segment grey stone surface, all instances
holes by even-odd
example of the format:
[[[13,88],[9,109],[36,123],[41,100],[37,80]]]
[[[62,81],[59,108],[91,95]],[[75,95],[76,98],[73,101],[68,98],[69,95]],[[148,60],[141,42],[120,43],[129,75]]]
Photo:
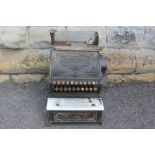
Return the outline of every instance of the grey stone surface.
[[[154,49],[155,47],[155,27],[139,26],[32,26],[28,27],[14,26],[2,26],[4,27],[0,27],[0,48],[10,48],[14,49],[21,48],[49,48],[51,47],[50,40],[50,29],[54,29],[58,31],[75,31],[75,30],[84,32],[87,31],[95,31],[99,32],[99,46],[109,48],[130,48],[134,49],[139,48],[137,49],[145,48]]]
[[[113,86],[106,89],[102,92],[102,96],[104,100],[105,104],[104,103],[105,109],[103,117],[103,125],[89,124],[56,124],[58,125],[47,126],[47,117],[46,106],[48,94],[48,83],[34,84],[18,84],[8,83],[6,84],[0,84],[0,128],[48,128],[46,129],[55,128],[53,129],[60,128],[64,129],[69,128],[86,128],[90,129],[97,128],[101,129],[102,128],[117,128],[121,129],[132,128],[155,128],[155,83],[123,84]]]
[[[65,30],[68,28],[64,26],[32,26],[28,28],[29,37],[30,47],[33,48],[51,48],[50,30],[53,29],[57,30],[57,31],[61,30]]]
[[[30,43],[33,48],[49,48],[50,46],[50,37],[49,35],[50,29],[54,29],[58,31],[83,31],[95,31],[99,32],[99,46],[109,48],[128,48],[137,49],[146,48],[150,49],[155,48],[155,27],[139,26],[46,26],[44,27],[30,27],[29,35],[30,39]]]
[[[136,26],[115,26],[117,27],[111,26],[113,27],[107,27],[107,47],[112,48],[135,48],[133,49],[140,48],[154,48],[155,46],[153,39],[155,35],[154,27]]]
[[[8,48],[15,49],[26,48],[28,47],[27,34],[27,27],[17,26],[4,26],[0,27],[0,48]]]
[[[50,29],[52,29],[52,27],[48,26],[42,27],[36,26],[38,27],[34,26],[36,27],[30,27],[29,30],[29,39],[31,48],[51,48],[50,37]]]
[[[63,26],[48,26],[42,27],[36,26],[38,27],[34,26],[33,26],[29,28],[29,34],[30,44],[32,48],[49,48],[51,47],[50,32],[51,29],[55,29],[57,31],[83,31],[81,32],[90,31],[98,31],[99,33],[99,39],[100,37],[99,44],[100,46],[104,46],[106,43],[106,27],[90,26],[65,26],[67,27]]]
[[[153,26],[151,27],[150,25],[149,27],[145,27],[144,36],[144,37],[146,48],[153,48],[154,50],[155,46],[155,27]]]
[[[64,28],[69,31],[73,30],[71,31],[75,30],[76,32],[76,30],[81,31],[97,31],[99,34],[99,46],[104,47],[106,47],[106,40],[107,26],[69,26]]]

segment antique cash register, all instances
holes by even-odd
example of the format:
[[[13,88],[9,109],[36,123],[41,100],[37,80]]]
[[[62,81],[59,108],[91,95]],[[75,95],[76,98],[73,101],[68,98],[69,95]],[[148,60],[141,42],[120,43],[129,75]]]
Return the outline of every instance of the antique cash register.
[[[100,54],[100,50],[98,46],[99,36],[97,32],[87,31],[59,31],[51,30],[50,37],[51,35],[51,43],[52,45],[50,63],[50,73],[49,90],[50,94],[47,101],[47,105],[46,109],[48,113],[48,124],[57,123],[87,122],[102,123],[102,115],[104,108],[104,102],[100,96],[100,92],[106,85],[107,81],[106,74],[107,66],[107,62],[105,58]]]

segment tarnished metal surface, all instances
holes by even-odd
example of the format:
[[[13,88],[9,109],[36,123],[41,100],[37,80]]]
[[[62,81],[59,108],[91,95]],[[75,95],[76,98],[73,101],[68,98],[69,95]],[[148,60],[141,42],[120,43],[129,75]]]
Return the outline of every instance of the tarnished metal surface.
[[[46,110],[48,111],[49,115],[48,122],[49,124],[53,123],[64,122],[95,122],[102,123],[102,113],[104,109],[103,101],[99,97],[100,91],[102,86],[106,84],[106,80],[105,75],[107,65],[105,59],[99,54],[99,50],[97,49],[99,37],[97,32],[77,32],[71,31],[73,32],[68,31],[58,32],[52,30],[50,34],[51,36],[51,40],[52,48],[51,52],[50,73],[50,93],[52,98],[48,98],[47,106]],[[71,50],[62,49],[62,46],[70,47]],[[61,47],[58,51],[58,46]],[[87,50],[91,48],[92,46],[92,50]]]
[[[106,77],[104,76],[103,75],[106,70],[106,60],[100,55],[98,51],[91,52],[89,51],[85,52],[81,51],[57,51],[53,50],[51,56],[50,79],[50,84],[51,82],[50,88],[51,96],[56,97],[98,97],[101,87],[106,85],[107,81]]]
[[[98,113],[96,112],[53,112],[53,122],[57,123],[60,122],[97,122],[97,117]]]
[[[90,52],[72,51],[52,51],[52,66],[51,70],[52,74],[51,73],[52,78],[60,78],[60,77],[64,79],[67,78],[69,79],[74,78],[80,79],[85,78],[98,78],[100,77],[100,73],[99,60],[98,52]]]
[[[49,113],[49,117],[48,120],[49,124],[53,123],[68,122],[96,122],[101,123],[102,113],[103,109],[104,111],[104,106],[103,102],[101,98],[48,98],[47,106],[46,109]]]

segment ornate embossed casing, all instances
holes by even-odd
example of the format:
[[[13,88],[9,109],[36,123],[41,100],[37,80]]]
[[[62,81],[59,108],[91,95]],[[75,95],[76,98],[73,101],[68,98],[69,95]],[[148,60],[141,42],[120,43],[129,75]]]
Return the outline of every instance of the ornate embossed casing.
[[[102,112],[104,109],[103,101],[100,97],[100,92],[106,84],[107,80],[105,74],[107,67],[107,61],[99,52],[98,44],[99,36],[97,32],[70,32],[66,31],[61,32],[51,31],[51,41],[52,45],[50,63],[50,82],[49,84],[50,96],[47,103],[47,109],[46,109],[49,113],[49,124],[53,123],[68,122],[97,122],[101,123],[102,117]]]
[[[51,54],[51,59],[50,78],[51,76],[50,83],[50,87],[51,95],[57,97],[98,97],[99,95],[100,90],[102,86],[101,80],[105,79],[105,83],[107,81],[106,80],[102,73],[102,69],[105,68],[106,71],[106,59],[104,63],[104,59],[101,60],[101,56],[100,56],[98,51],[84,51],[86,52],[80,51],[57,51],[53,50]],[[78,92],[77,88],[81,89]]]

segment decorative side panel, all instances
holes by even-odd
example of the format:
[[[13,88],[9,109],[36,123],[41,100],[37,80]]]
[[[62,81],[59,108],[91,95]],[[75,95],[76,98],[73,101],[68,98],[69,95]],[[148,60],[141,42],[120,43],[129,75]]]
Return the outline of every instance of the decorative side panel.
[[[97,112],[54,112],[53,115],[53,121],[56,122],[97,122]]]

